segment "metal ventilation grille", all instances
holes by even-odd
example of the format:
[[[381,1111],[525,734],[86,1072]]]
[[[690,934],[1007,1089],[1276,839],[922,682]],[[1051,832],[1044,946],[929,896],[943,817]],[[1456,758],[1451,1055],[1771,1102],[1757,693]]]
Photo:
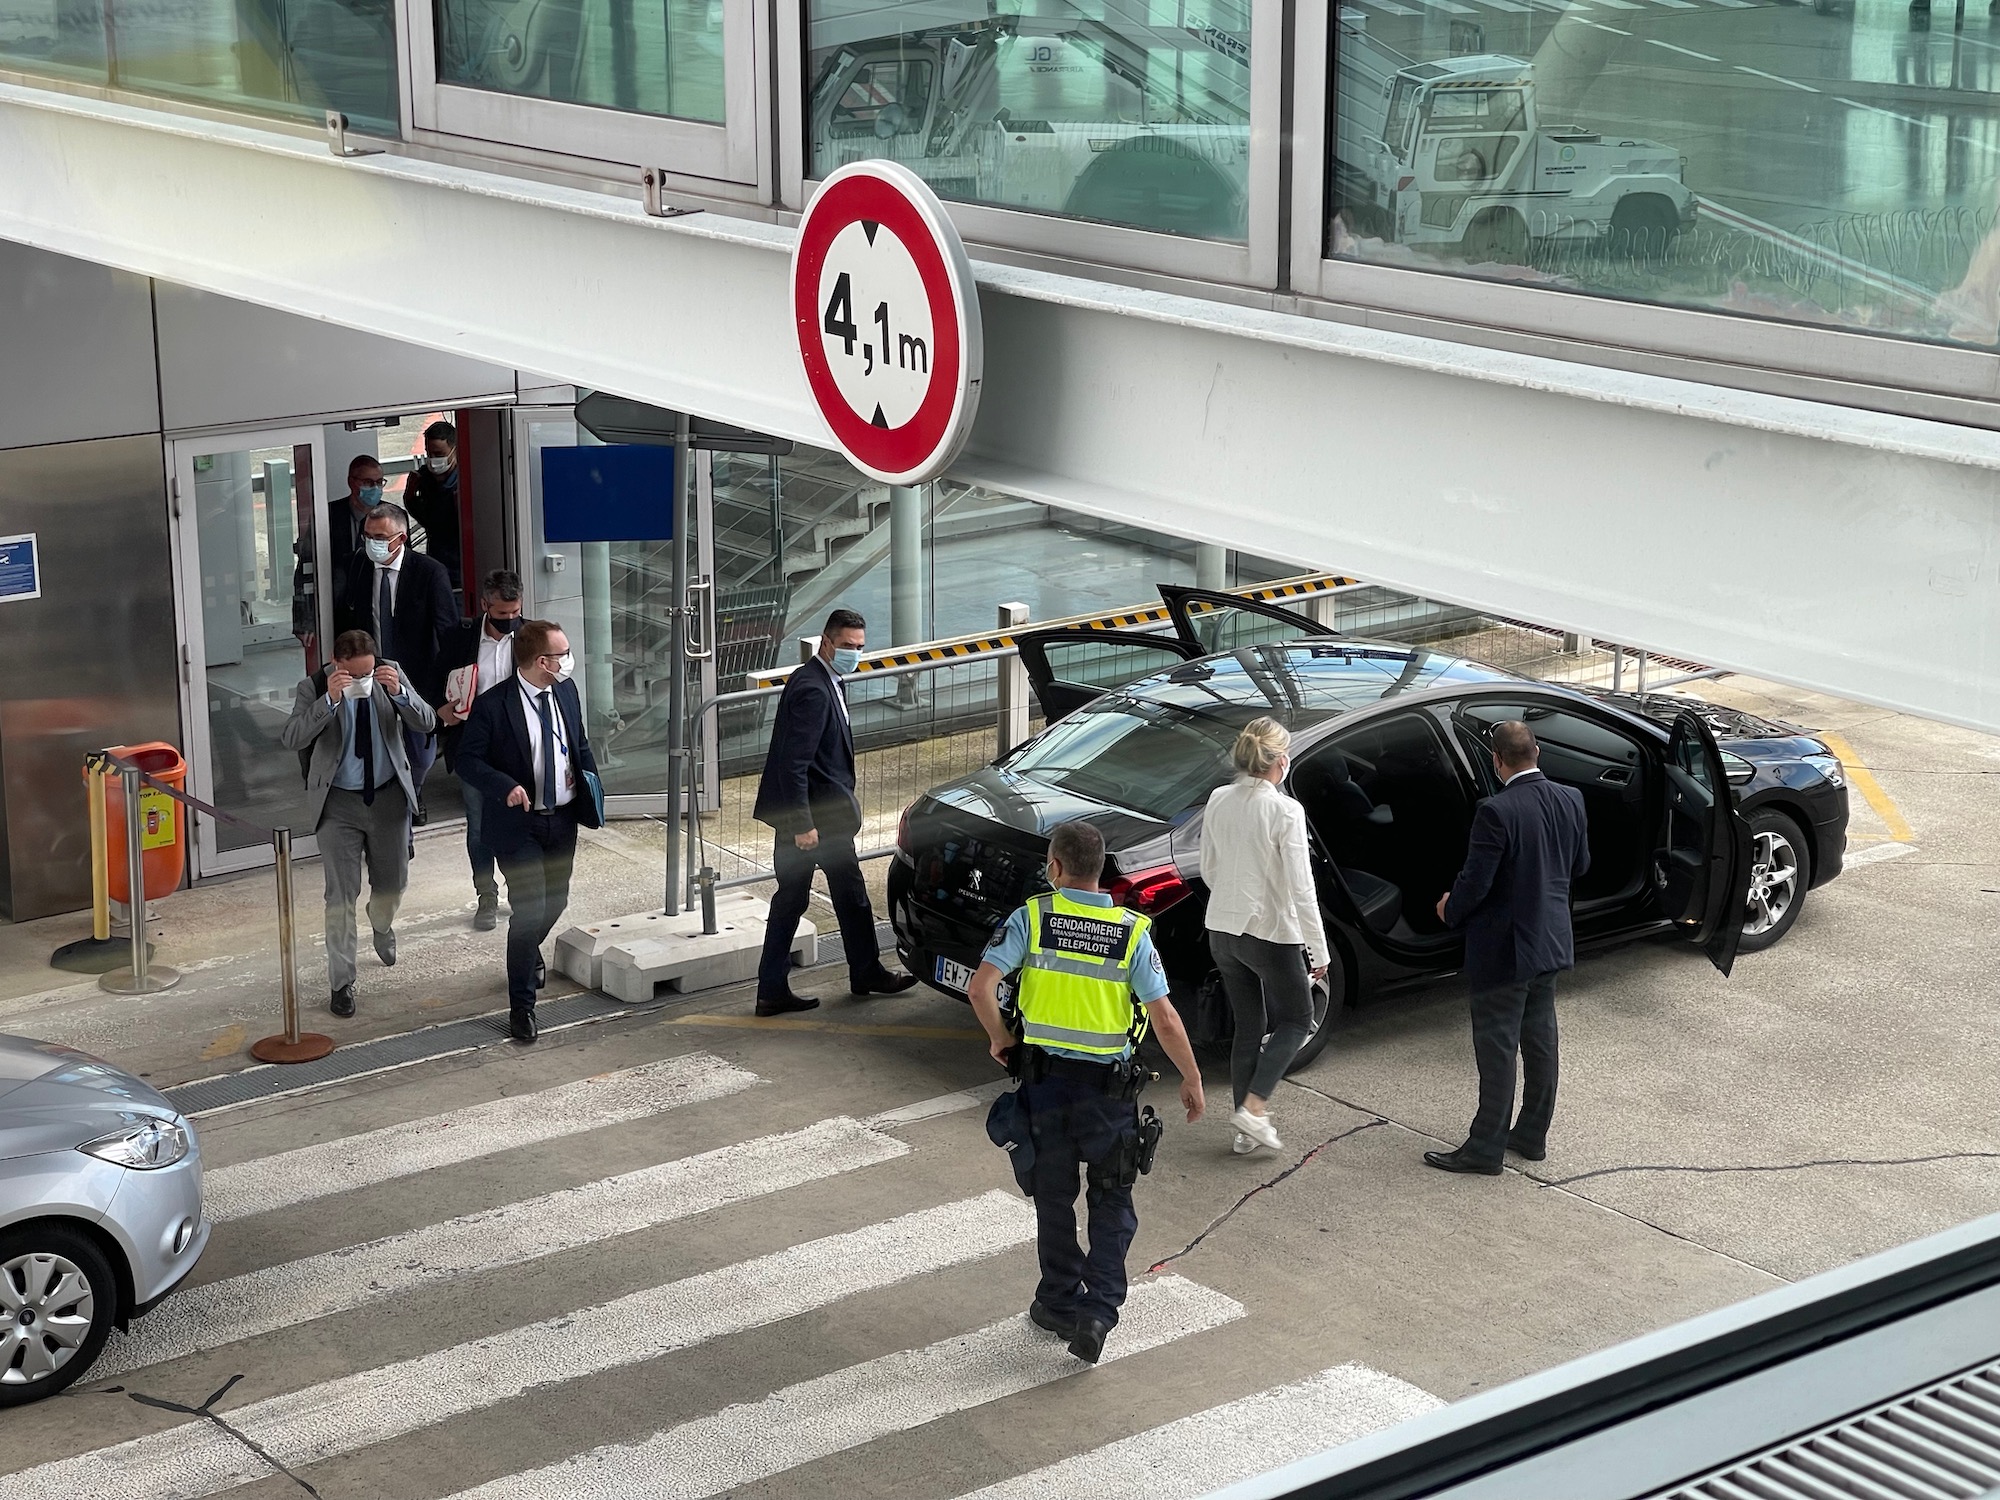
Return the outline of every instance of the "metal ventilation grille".
[[[2000,1488],[2000,1362],[1960,1375],[1653,1496],[1649,1500],[1885,1500],[1976,1500]]]

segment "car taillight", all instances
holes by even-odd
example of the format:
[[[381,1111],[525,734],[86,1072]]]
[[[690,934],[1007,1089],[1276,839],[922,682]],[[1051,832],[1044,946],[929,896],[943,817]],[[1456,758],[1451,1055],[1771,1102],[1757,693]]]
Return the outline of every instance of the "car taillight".
[[[1414,185],[1415,179],[1413,175],[1404,175],[1398,179],[1395,191],[1400,192],[1406,191]]]
[[[1155,916],[1172,906],[1188,894],[1189,888],[1174,865],[1169,864],[1114,877],[1107,890],[1117,904],[1150,916]]]

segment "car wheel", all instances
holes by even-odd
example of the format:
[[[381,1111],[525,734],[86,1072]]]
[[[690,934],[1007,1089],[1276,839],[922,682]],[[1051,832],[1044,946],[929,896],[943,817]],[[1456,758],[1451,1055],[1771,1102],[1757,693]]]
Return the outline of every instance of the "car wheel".
[[[1750,815],[1753,861],[1746,912],[1738,952],[1756,952],[1773,946],[1788,932],[1802,909],[1810,882],[1810,853],[1798,824],[1789,815],[1775,809],[1759,809]]]
[[[1337,961],[1330,965],[1326,977],[1312,985],[1313,1013],[1313,1028],[1286,1071],[1288,1076],[1303,1070],[1320,1056],[1333,1033],[1340,1028],[1349,1015],[1344,969]]]
[[[96,1360],[118,1315],[116,1278],[103,1252],[84,1234],[59,1224],[31,1224],[0,1233],[0,1407],[22,1404],[56,1394],[81,1377]]]

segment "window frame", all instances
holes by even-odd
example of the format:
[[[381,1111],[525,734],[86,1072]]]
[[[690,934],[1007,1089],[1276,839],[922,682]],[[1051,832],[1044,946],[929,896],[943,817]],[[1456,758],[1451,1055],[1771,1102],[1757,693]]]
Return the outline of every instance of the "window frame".
[[[1247,239],[1241,244],[1222,243],[1029,211],[952,201],[943,204],[967,244],[1179,277],[1264,289],[1278,287],[1281,233],[1280,160],[1281,97],[1285,66],[1284,0],[1251,0],[1250,137],[1246,211]],[[809,83],[809,0],[774,0],[792,24],[779,23],[775,49],[778,101],[778,196],[782,209],[801,213],[820,181],[804,175],[809,157],[810,110],[804,93]]]
[[[592,162],[662,170],[670,186],[676,179],[692,185],[727,184],[769,192],[771,182],[767,76],[770,53],[770,0],[722,0],[724,119],[721,123],[692,121],[476,88],[438,79],[435,0],[403,0],[410,78],[409,135],[446,144],[475,141]]]
[[[1808,399],[1880,410],[1908,410],[1892,392],[1984,402],[2000,399],[2000,348],[1954,347],[1869,332],[1792,324],[1736,314],[1336,259],[1326,253],[1328,192],[1332,153],[1331,6],[1304,5],[1296,13],[1293,37],[1294,151],[1289,242],[1292,290],[1305,297],[1387,315],[1383,325],[1409,330],[1409,319],[1435,320],[1436,336],[1465,341],[1467,327],[1576,345],[1583,363],[1604,364],[1609,350],[1696,364],[1682,378],[1719,378],[1723,384],[1798,394],[1795,376],[1845,389],[1811,393]]]

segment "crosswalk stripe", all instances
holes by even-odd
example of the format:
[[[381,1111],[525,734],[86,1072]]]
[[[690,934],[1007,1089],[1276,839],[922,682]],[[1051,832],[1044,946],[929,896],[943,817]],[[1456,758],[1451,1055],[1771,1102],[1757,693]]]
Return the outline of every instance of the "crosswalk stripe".
[[[1085,1495],[1097,1500],[1192,1500],[1435,1409],[1444,1403],[1418,1387],[1364,1365],[1349,1362],[1303,1380],[1203,1411],[1086,1453],[969,1493],[959,1500],[1066,1500]]]
[[[216,1223],[268,1212],[428,1170],[632,1120],[739,1092],[759,1082],[755,1075],[708,1054],[696,1053],[287,1151],[207,1172],[204,1185],[205,1208]]]
[[[859,1293],[992,1255],[1034,1238],[1035,1213],[1016,1195],[998,1191],[920,1211],[638,1292],[579,1311],[228,1410],[220,1415],[244,1441],[231,1441],[212,1423],[201,1420],[0,1478],[0,1500],[47,1500],[51,1496],[90,1496],[94,1500],[196,1500],[277,1472],[276,1463],[294,1470],[482,1410],[534,1390],[631,1365],[789,1318]]]
[[[339,1313],[405,1290],[521,1263],[909,1154],[909,1145],[842,1116],[787,1134],[763,1137],[245,1274],[185,1290],[108,1343],[92,1374],[97,1380]]]
[[[635,1444],[610,1444],[540,1469],[508,1476],[464,1492],[453,1500],[655,1500],[704,1500],[835,1453],[1079,1373],[1088,1368],[1068,1354],[1061,1343],[1017,1316],[975,1332],[865,1362],[662,1431]],[[1105,1362],[1132,1355],[1244,1317],[1242,1305],[1222,1294],[1171,1274],[1134,1287],[1119,1324],[1103,1352]]]
[[[1012,1079],[1002,1078],[964,1090],[920,1101],[868,1117],[864,1123],[873,1128],[887,1128],[915,1123],[987,1105],[1001,1093],[1015,1087]]]

